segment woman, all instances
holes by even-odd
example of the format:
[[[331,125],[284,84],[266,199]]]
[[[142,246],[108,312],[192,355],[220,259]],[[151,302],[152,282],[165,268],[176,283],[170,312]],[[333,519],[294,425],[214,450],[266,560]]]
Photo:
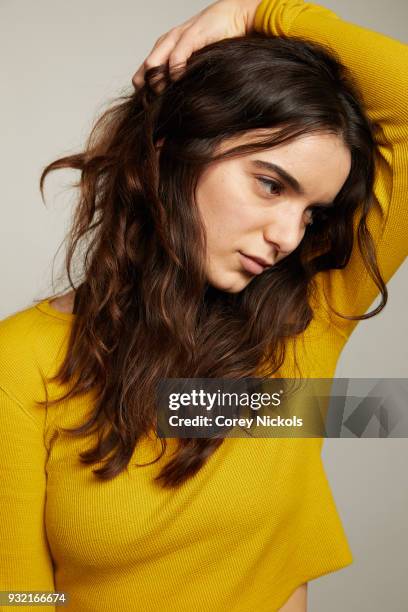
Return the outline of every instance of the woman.
[[[252,1],[221,0],[160,39],[133,81],[138,90],[104,115],[93,132],[85,152],[52,162],[42,174],[64,167],[81,169],[80,194],[66,264],[73,292],[55,299],[49,298],[4,320],[0,328],[2,355],[0,371],[2,432],[8,443],[1,456],[8,526],[2,521],[2,590],[66,591],[71,610],[240,610],[299,612],[306,609],[307,581],[352,564],[353,559],[321,462],[322,439],[166,439],[162,452],[155,431],[154,391],[160,377],[243,377],[258,374],[281,377],[333,377],[339,354],[359,320],[375,315],[387,303],[386,283],[406,256],[407,213],[404,203],[407,172],[406,74],[397,68],[407,59],[407,47],[380,34],[343,22],[327,9],[297,0]],[[76,246],[88,238],[79,282],[71,277]],[[382,303],[369,314],[363,315],[379,293]],[[173,80],[155,64],[168,62]],[[182,74],[177,66],[188,59]]]

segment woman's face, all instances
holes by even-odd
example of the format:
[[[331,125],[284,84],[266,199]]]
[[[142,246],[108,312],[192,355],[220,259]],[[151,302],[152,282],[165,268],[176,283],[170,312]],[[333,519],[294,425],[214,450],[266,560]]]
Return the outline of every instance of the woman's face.
[[[272,148],[240,157],[210,163],[199,178],[196,191],[196,201],[206,229],[207,241],[207,278],[209,283],[220,290],[233,293],[243,290],[254,277],[268,269],[245,257],[249,255],[261,258],[272,265],[289,255],[298,246],[313,215],[313,207],[327,205],[334,200],[347,178],[351,165],[351,154],[340,137],[332,134],[309,134]],[[238,144],[248,143],[252,133],[247,133],[223,142],[217,152],[224,151]],[[282,176],[283,171],[289,176]]]

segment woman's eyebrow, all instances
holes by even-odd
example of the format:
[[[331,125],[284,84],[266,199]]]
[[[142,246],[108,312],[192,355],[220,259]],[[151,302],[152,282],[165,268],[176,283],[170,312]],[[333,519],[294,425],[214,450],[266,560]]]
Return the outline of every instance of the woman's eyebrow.
[[[256,160],[251,160],[252,165],[260,169],[264,169],[276,172],[281,178],[284,181],[299,195],[305,195],[305,191],[304,189],[297,180],[297,179],[290,174],[282,167],[274,163],[263,160],[258,159]],[[334,201],[317,203],[313,205],[319,206],[323,206],[330,207],[334,206]]]

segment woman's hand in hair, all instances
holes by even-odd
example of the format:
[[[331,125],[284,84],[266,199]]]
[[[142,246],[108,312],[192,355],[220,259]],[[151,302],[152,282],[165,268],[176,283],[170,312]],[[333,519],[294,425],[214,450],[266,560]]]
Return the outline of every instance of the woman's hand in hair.
[[[180,25],[173,28],[158,38],[151,51],[132,78],[133,85],[137,89],[143,86],[145,73],[149,68],[163,64],[169,63],[169,69],[170,77],[174,80],[182,74],[185,63],[194,51],[214,42],[227,38],[231,38],[244,35],[252,30],[256,10],[261,0],[218,0]]]

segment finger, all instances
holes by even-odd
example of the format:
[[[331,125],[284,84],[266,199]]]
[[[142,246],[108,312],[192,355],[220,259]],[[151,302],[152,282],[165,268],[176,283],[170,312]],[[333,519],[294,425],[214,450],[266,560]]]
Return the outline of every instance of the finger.
[[[159,37],[148,56],[147,56],[145,60],[139,67],[135,73],[132,78],[132,82],[135,88],[143,87],[144,81],[144,76],[145,72],[148,68],[147,62],[153,52],[162,42],[167,35],[167,33]]]
[[[159,38],[141,66],[137,70],[132,79],[133,85],[137,88],[143,86],[144,83],[145,73],[149,68],[162,64],[166,64],[169,56],[182,34],[182,30],[177,28],[170,31]]]
[[[169,65],[169,71],[171,79],[176,80],[184,73],[184,69],[187,61],[195,50],[204,46],[207,43],[203,36],[198,35],[194,30],[190,29],[181,35],[170,54],[168,59]]]
[[[141,66],[133,76],[132,79],[132,83],[135,89],[138,89],[143,86],[144,79],[143,76],[143,67]]]

